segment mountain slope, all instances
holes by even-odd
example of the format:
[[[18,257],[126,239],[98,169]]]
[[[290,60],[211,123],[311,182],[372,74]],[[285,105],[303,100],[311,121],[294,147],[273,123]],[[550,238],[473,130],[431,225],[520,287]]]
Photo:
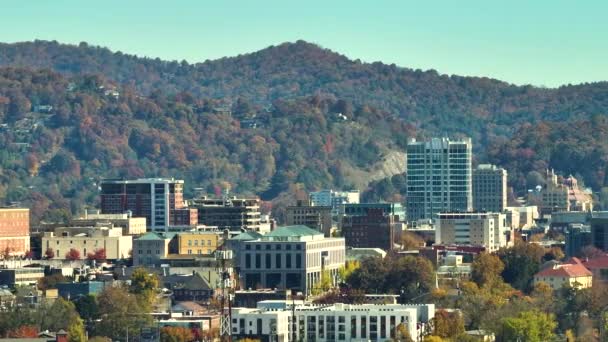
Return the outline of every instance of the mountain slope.
[[[371,107],[354,107],[349,117],[337,113],[344,105],[338,100],[316,96],[274,101],[271,108],[260,108],[240,100],[233,111],[224,110],[220,102],[185,95],[144,97],[129,89],[117,86],[99,76],[76,76],[69,78],[47,70],[0,68],[0,142],[4,147],[0,153],[0,202],[22,201],[38,205],[34,213],[39,219],[48,208],[56,209],[55,215],[68,215],[96,202],[96,185],[101,177],[173,176],[185,179],[190,193],[194,187],[201,187],[211,194],[228,185],[236,192],[244,194],[261,194],[269,200],[299,183],[311,190],[334,186],[364,188],[369,181],[368,176],[382,166],[384,156],[402,148],[411,128],[403,122]]]
[[[260,194],[268,200],[293,189],[364,187],[373,180],[372,198],[401,198],[393,193],[404,190],[402,156],[407,138],[444,134],[472,136],[478,161],[492,161],[509,167],[510,183],[523,194],[529,173],[553,166],[559,171],[582,175],[587,184],[598,190],[607,184],[607,140],[593,140],[595,129],[604,129],[608,103],[608,82],[548,89],[521,87],[490,79],[440,75],[434,71],[413,70],[380,63],[364,64],[303,41],[270,47],[257,52],[193,65],[137,57],[83,44],[76,46],[40,41],[18,44],[0,44],[0,143],[7,147],[0,151],[0,202],[21,201],[38,204],[34,211],[38,218],[49,208],[53,209],[46,215],[66,216],[96,201],[96,184],[100,177],[176,176],[188,181],[187,192],[198,186],[215,193],[229,182],[234,192]],[[568,142],[577,142],[585,148],[563,148]]]

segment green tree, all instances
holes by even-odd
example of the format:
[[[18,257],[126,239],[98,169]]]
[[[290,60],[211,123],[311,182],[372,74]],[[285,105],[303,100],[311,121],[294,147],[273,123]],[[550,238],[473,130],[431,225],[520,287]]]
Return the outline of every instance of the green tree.
[[[339,269],[339,276],[341,280],[342,281],[346,281],[352,274],[356,269],[360,267],[360,263],[359,262],[355,260],[356,261],[347,261],[344,266]]]
[[[368,293],[379,293],[386,292],[385,282],[385,278],[389,271],[388,262],[380,257],[364,258],[360,263],[360,267],[355,270],[345,279],[347,284],[354,288],[360,289]]]
[[[438,336],[430,335],[424,337],[423,342],[445,342],[445,340]]]
[[[56,273],[49,275],[39,279],[38,278],[37,285],[40,290],[52,289],[56,288],[58,283],[64,282],[68,281],[66,277],[59,273]]]
[[[76,309],[82,319],[86,322],[90,322],[99,318],[99,306],[97,302],[97,299],[95,295],[88,295],[79,298],[74,301]]]
[[[552,314],[544,313],[536,310],[522,312],[516,317],[510,317],[502,319],[502,328],[499,336],[505,341],[547,342],[553,338],[557,324]]]
[[[135,294],[140,298],[149,305],[152,305],[154,302],[156,294],[158,291],[159,281],[157,275],[153,273],[149,273],[146,269],[142,267],[135,269],[131,277],[130,291]]]
[[[477,255],[472,263],[471,272],[471,279],[481,287],[485,286],[487,284],[492,284],[503,280],[500,278],[501,273],[504,269],[504,265],[498,256],[484,252]]]
[[[318,283],[316,283],[312,291],[313,294],[316,295],[321,294],[330,290],[333,286],[333,282],[331,273],[327,270],[326,270],[321,273],[321,278]]]
[[[136,334],[141,328],[151,324],[152,320],[148,313],[148,309],[138,299],[135,294],[129,293],[124,287],[106,287],[98,296],[99,314],[101,319],[95,323],[95,334],[102,336],[107,336],[113,339],[121,339],[125,337],[128,331],[132,334]]]
[[[389,259],[390,265],[389,272],[385,277],[386,291],[394,293],[401,293],[401,301],[409,301],[424,294],[430,293],[434,285],[434,278],[435,274],[433,265],[428,259],[423,257],[406,256],[394,259]]]
[[[41,330],[57,331],[62,329],[67,330],[69,326],[80,320],[80,318],[73,303],[60,297],[54,301],[52,305],[48,306],[43,306],[38,312],[41,320],[40,322]]]
[[[451,313],[444,310],[437,310],[433,319],[433,335],[435,335],[444,338],[453,338],[465,332],[464,321],[461,313],[457,312]]]
[[[98,336],[93,336],[95,337],[89,338],[88,342],[112,342],[112,340],[110,338]]]
[[[505,266],[502,275],[505,281],[518,289],[524,291],[528,291],[532,289],[532,283],[534,274],[538,272],[542,260],[545,254],[545,249],[537,244],[531,244],[522,242],[518,242],[512,247],[499,250],[498,255]]]
[[[67,329],[68,337],[68,341],[71,342],[85,342],[87,341],[86,336],[84,325],[82,319],[76,319],[69,325]]]
[[[161,342],[189,342],[194,340],[194,336],[191,330],[187,328],[181,327],[170,327],[168,326],[161,329]]]

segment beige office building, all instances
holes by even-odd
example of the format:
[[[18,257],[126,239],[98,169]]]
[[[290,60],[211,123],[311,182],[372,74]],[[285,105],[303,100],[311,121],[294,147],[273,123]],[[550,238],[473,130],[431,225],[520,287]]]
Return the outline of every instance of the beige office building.
[[[168,232],[149,232],[133,240],[133,266],[139,266],[143,265],[150,266],[157,266],[161,265],[163,259],[167,258],[169,254],[176,252],[177,238],[176,233]]]
[[[63,227],[57,228],[52,232],[45,232],[42,238],[42,253],[44,254],[47,249],[52,249],[54,253],[54,259],[65,259],[66,254],[72,249],[78,250],[82,259],[86,258],[88,254],[100,249],[105,249],[107,259],[113,260],[130,258],[132,246],[132,236],[124,236],[122,227],[105,226],[103,227]]]
[[[303,225],[323,233],[326,237],[330,237],[332,226],[332,206],[312,206],[309,201],[298,201],[297,206],[290,206],[286,208],[286,225],[290,226],[295,225]]]
[[[498,212],[502,212],[507,205],[507,172],[504,168],[499,168],[494,165],[487,164],[483,164],[478,166],[473,172],[472,184],[473,194],[473,208],[477,211]]]
[[[178,253],[181,255],[212,255],[221,243],[221,234],[214,232],[198,232],[188,232],[178,233]]]
[[[448,245],[465,245],[482,246],[491,252],[495,251],[502,247],[506,247],[509,243],[508,236],[511,231],[506,225],[506,218],[505,214],[499,213],[473,213],[439,213],[436,228],[436,243]]]
[[[86,211],[84,217],[73,219],[71,223],[74,226],[78,226],[82,227],[89,226],[95,226],[107,224],[111,224],[115,227],[121,227],[123,230],[122,235],[140,235],[145,234],[147,230],[146,225],[146,217],[133,217],[129,214],[100,214],[98,210],[92,213]]]
[[[579,188],[577,179],[572,176],[565,178],[561,178],[552,170],[547,170],[545,177],[545,186],[539,186],[528,194],[528,202],[539,206],[541,215],[546,215],[554,212],[577,211],[581,211],[585,212],[593,210],[593,199],[591,193]]]

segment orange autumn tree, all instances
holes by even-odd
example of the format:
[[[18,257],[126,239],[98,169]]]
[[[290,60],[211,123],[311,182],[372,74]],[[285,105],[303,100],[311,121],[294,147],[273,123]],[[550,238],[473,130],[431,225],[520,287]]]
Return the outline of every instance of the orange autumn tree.
[[[182,327],[172,327],[168,326],[161,329],[161,342],[189,342],[194,340],[194,335],[190,329]]]
[[[8,332],[7,337],[12,338],[37,338],[39,332],[37,327],[36,326],[28,325],[24,325],[17,328]]]

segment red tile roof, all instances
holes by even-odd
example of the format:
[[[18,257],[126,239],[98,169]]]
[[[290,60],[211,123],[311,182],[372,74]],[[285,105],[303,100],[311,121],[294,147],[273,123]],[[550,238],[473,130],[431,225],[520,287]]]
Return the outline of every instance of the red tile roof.
[[[580,260],[569,260],[569,262],[544,269],[537,273],[534,277],[567,277],[572,278],[577,277],[592,276],[592,273],[584,266],[580,262]]]
[[[592,258],[585,261],[583,263],[586,268],[591,270],[596,269],[608,269],[608,254],[604,255]]]

